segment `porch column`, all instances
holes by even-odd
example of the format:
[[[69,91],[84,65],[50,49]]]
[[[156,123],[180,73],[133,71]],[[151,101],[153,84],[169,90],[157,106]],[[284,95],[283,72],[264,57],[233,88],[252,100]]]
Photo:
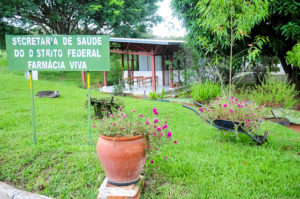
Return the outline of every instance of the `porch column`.
[[[129,69],[129,54],[127,54],[127,67],[128,77],[128,81],[130,76]]]
[[[139,55],[136,55],[136,61],[137,71],[139,71]]]
[[[173,58],[171,54],[170,58],[171,66],[169,66],[169,70],[170,74],[169,73],[170,81],[170,88],[173,88],[173,67],[172,69],[173,65],[172,67]]]
[[[177,66],[178,70],[178,84],[180,81],[180,60],[177,60],[177,64],[178,68]]]
[[[165,85],[165,64],[164,55],[162,55],[161,58],[162,73],[162,83],[164,87]]]
[[[82,77],[82,81],[83,85],[86,85],[85,72],[86,71],[81,71]]]
[[[132,71],[131,74],[133,78],[134,76],[134,56],[132,53],[131,60]]]
[[[107,71],[104,71],[104,86],[107,86]]]
[[[123,75],[124,65],[124,54],[121,54],[121,58],[122,72],[122,81],[124,78],[124,73]]]
[[[155,57],[153,47],[151,50],[151,56],[152,70],[152,88],[155,93],[156,90],[156,79],[155,64]]]

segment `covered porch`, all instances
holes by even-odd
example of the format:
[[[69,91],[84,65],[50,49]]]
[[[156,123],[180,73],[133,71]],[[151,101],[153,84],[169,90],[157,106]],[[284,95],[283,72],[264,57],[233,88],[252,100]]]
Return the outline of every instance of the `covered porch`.
[[[172,40],[164,40],[142,39],[118,38],[110,38],[110,52],[121,54],[122,79],[125,83],[125,93],[128,92],[138,94],[147,94],[154,91],[159,92],[164,88],[167,91],[173,90],[179,86],[182,79],[182,70],[180,70],[180,61],[175,59],[174,58],[174,53],[179,50],[181,44],[182,44],[186,41]],[[107,73],[105,70],[104,75],[104,86],[101,90],[108,93],[113,92],[113,86],[107,86]],[[178,70],[174,70],[175,67]]]

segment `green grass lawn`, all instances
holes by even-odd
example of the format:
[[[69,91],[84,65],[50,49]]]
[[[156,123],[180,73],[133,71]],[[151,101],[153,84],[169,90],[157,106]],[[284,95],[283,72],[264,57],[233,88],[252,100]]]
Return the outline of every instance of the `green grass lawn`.
[[[176,103],[163,103],[147,100],[140,100],[124,97],[123,100],[127,110],[135,109],[137,112],[151,114],[154,107],[158,108],[162,116],[171,116],[168,123],[178,144],[172,144],[161,148],[162,154],[167,154],[169,159],[161,161],[158,169],[147,161],[144,171],[146,181],[143,198],[300,198],[300,155],[300,134],[279,125],[268,123],[264,124],[264,129],[269,131],[269,143],[258,148],[247,136],[240,135],[238,141],[228,133],[221,139],[218,131],[200,119],[196,114]],[[2,66],[0,70],[0,180],[10,183],[19,188],[57,198],[96,198],[97,190],[105,175],[96,155],[96,145],[98,134],[93,128],[92,136],[93,144],[88,146],[87,109],[85,105],[87,90],[79,88],[76,84],[56,82],[57,77],[54,72],[38,81],[34,81],[34,88],[35,92],[43,90],[57,90],[61,91],[61,97],[56,99],[35,98],[37,137],[38,145],[32,145],[31,101],[30,96],[29,81],[24,79],[23,73],[9,72]],[[159,161],[163,157],[158,157],[154,161]]]

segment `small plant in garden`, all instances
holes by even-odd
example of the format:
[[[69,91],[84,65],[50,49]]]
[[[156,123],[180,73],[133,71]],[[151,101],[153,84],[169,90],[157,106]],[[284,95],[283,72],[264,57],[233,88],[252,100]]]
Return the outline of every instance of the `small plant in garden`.
[[[221,92],[222,92],[221,87],[219,84],[207,81],[203,82],[205,83],[198,83],[193,85],[191,89],[191,95],[193,98],[193,100],[198,102],[201,103],[204,101],[207,102],[214,99],[218,96],[220,96]]]
[[[158,117],[158,110],[154,107],[152,116],[147,116],[143,114],[137,113],[134,109],[131,114],[125,113],[121,107],[119,111],[113,114],[109,114],[108,117],[101,119],[98,125],[95,125],[94,124],[94,128],[98,127],[100,134],[110,137],[128,137],[135,136],[139,135],[145,138],[146,146],[146,151],[148,155],[153,155],[159,153],[159,147],[163,144],[173,143],[177,144],[177,140],[172,140],[172,133],[169,129],[168,122],[169,117],[163,118]],[[150,163],[154,164],[154,161],[150,159]],[[167,155],[162,158],[167,159]]]
[[[280,80],[270,75],[269,75],[265,77],[263,82],[261,82],[261,85],[258,85],[253,88],[250,94],[250,98],[258,104],[260,104],[264,105],[268,107],[277,108],[283,107],[284,108],[291,108],[296,105],[298,101],[295,97],[300,93],[295,90],[295,84],[291,85],[286,82]]]
[[[259,106],[253,102],[249,102],[245,100],[241,100],[234,97],[217,97],[215,100],[208,104],[204,107],[200,107],[199,110],[203,114],[205,118],[211,121],[218,120],[229,120],[235,122],[238,128],[242,128],[246,131],[251,132],[257,131],[260,125],[263,118],[265,118],[267,110],[263,106]]]
[[[153,92],[149,92],[149,95],[150,99],[155,100],[156,100],[160,97],[159,96],[155,91]]]
[[[165,92],[164,88],[162,88],[162,92],[161,95],[158,95],[155,91],[153,92],[149,92],[149,95],[150,99],[155,100],[160,99],[158,100],[163,100],[164,98]]]

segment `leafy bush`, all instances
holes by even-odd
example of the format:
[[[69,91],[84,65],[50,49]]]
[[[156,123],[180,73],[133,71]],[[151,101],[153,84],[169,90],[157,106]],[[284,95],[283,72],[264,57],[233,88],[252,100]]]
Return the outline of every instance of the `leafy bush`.
[[[149,92],[149,95],[150,99],[155,100],[156,100],[160,97],[159,96],[156,92]]]
[[[162,100],[164,99],[165,91],[163,87],[161,95],[159,95],[155,92],[149,92],[149,95],[150,99],[155,100],[159,99]]]
[[[207,81],[204,83],[198,83],[193,85],[191,89],[191,96],[192,96],[194,101],[196,101],[200,103],[204,101],[210,101],[221,95],[221,86],[218,84]]]
[[[110,71],[108,73],[107,77],[107,81],[108,85],[115,85],[119,83],[122,79],[122,70],[120,60],[121,59],[117,56],[115,55],[111,57],[111,62]]]
[[[258,104],[267,106],[268,107],[277,108],[281,107],[286,108],[292,108],[298,101],[298,100],[294,98],[300,93],[295,90],[295,85],[290,85],[289,83],[282,81],[279,79],[277,79],[273,76],[268,75],[264,78],[265,80],[261,82],[261,85],[256,85],[252,90],[250,94],[250,98]]]
[[[116,96],[124,96],[125,85],[124,81],[120,81],[120,82],[114,85],[113,86],[113,95]]]

